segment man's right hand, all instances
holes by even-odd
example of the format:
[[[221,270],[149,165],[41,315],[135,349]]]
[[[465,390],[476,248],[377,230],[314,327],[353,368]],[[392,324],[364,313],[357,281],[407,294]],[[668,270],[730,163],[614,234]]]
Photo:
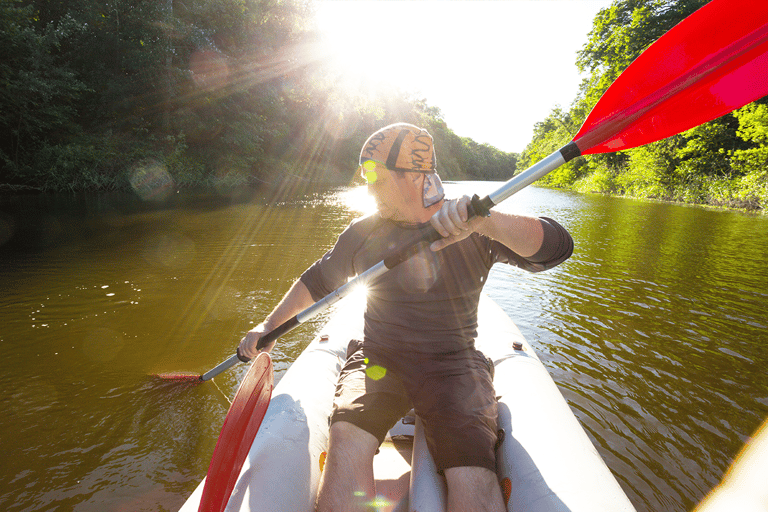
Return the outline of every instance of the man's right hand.
[[[256,348],[260,339],[314,303],[310,293],[300,279],[294,283],[278,305],[266,318],[263,322],[247,332],[241,341],[237,351],[239,356],[252,359],[262,352],[270,352],[275,344],[275,340],[260,350]]]
[[[247,332],[240,342],[238,349],[238,354],[246,357],[249,359],[253,359],[261,352],[270,352],[275,344],[275,340],[268,345],[260,350],[257,350],[257,345],[262,336],[270,332],[270,329],[267,329],[264,324],[259,324],[259,325]]]

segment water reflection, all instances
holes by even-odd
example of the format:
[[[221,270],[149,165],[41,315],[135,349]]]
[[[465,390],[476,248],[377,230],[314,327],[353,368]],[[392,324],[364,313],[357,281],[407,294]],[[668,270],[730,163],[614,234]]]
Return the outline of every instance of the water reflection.
[[[765,364],[765,301],[766,270],[755,264],[768,237],[766,219],[701,209],[591,197],[589,213],[569,226],[578,247],[565,273],[555,274],[559,304],[542,304],[556,339],[549,342],[548,363],[555,366],[556,378],[598,444],[604,447],[606,460],[630,490],[631,497],[641,510],[681,510],[689,508],[720,477],[712,468],[724,468],[730,457],[766,414],[767,389],[757,360]]]
[[[122,196],[10,198],[0,204],[0,275],[4,291],[0,299],[2,357],[0,441],[7,454],[0,478],[0,506],[5,510],[176,510],[204,475],[228,402],[248,367],[240,365],[216,378],[216,385],[185,386],[148,380],[150,374],[187,371],[202,373],[232,354],[242,334],[265,317],[299,274],[327,249],[350,221],[373,207],[363,187],[311,193],[298,199],[234,201],[194,197],[174,197],[175,206],[136,204]],[[768,363],[768,273],[763,254],[768,241],[768,219],[741,214],[528,188],[498,207],[506,211],[554,217],[571,231],[577,244],[572,259],[549,272],[533,275],[500,265],[494,268],[486,290],[510,314],[539,353],[583,425],[638,510],[688,510],[716,483],[744,440],[768,414],[768,387],[763,370]],[[273,352],[278,379],[300,353],[318,320],[287,335]],[[448,195],[489,193],[493,183],[446,184]]]

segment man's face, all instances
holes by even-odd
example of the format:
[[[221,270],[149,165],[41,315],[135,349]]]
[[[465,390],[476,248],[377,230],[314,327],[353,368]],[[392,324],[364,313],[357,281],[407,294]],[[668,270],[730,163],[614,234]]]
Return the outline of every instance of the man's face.
[[[375,199],[379,213],[383,218],[401,222],[422,222],[421,188],[423,177],[420,173],[407,173],[391,172],[383,165],[372,161],[368,161],[362,171],[368,182],[368,192]]]

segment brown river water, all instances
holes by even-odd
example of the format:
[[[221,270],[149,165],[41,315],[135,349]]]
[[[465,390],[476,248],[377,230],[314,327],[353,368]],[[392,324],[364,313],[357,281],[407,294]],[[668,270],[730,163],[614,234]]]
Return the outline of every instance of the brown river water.
[[[239,365],[206,384],[191,385],[155,380],[151,374],[181,371],[203,373],[233,353],[241,335],[267,314],[298,275],[327,249],[346,225],[370,206],[363,189],[340,188],[277,201],[267,197],[203,197],[181,192],[164,204],[148,204],[131,195],[0,196],[0,405],[0,443],[4,459],[0,471],[0,511],[176,511],[205,475],[222,421],[247,366]],[[528,188],[498,207],[504,210],[555,218],[570,230],[577,244],[572,258],[549,273],[531,274],[496,265],[485,289],[513,319],[539,354],[573,410],[638,511],[689,511],[722,476],[730,461],[768,413],[768,263],[768,218],[741,213]],[[321,317],[285,336],[273,352],[278,379],[307,344]],[[448,194],[491,192],[494,183],[448,184]]]

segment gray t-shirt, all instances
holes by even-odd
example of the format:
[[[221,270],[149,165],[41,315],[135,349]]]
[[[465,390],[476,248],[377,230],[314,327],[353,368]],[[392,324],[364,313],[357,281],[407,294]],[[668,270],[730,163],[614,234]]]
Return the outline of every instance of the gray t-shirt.
[[[368,299],[365,314],[365,343],[380,350],[429,354],[454,352],[473,347],[477,331],[477,309],[482,288],[494,262],[507,263],[532,272],[542,271],[555,266],[569,257],[573,249],[573,240],[564,228],[551,219],[541,218],[544,222],[544,241],[541,251],[526,259],[502,244],[477,233],[434,253],[427,247],[368,285]],[[333,248],[307,270],[301,278],[314,300],[318,300],[383,259],[397,249],[399,241],[406,237],[414,228],[381,218],[378,213],[352,222],[340,236]]]

